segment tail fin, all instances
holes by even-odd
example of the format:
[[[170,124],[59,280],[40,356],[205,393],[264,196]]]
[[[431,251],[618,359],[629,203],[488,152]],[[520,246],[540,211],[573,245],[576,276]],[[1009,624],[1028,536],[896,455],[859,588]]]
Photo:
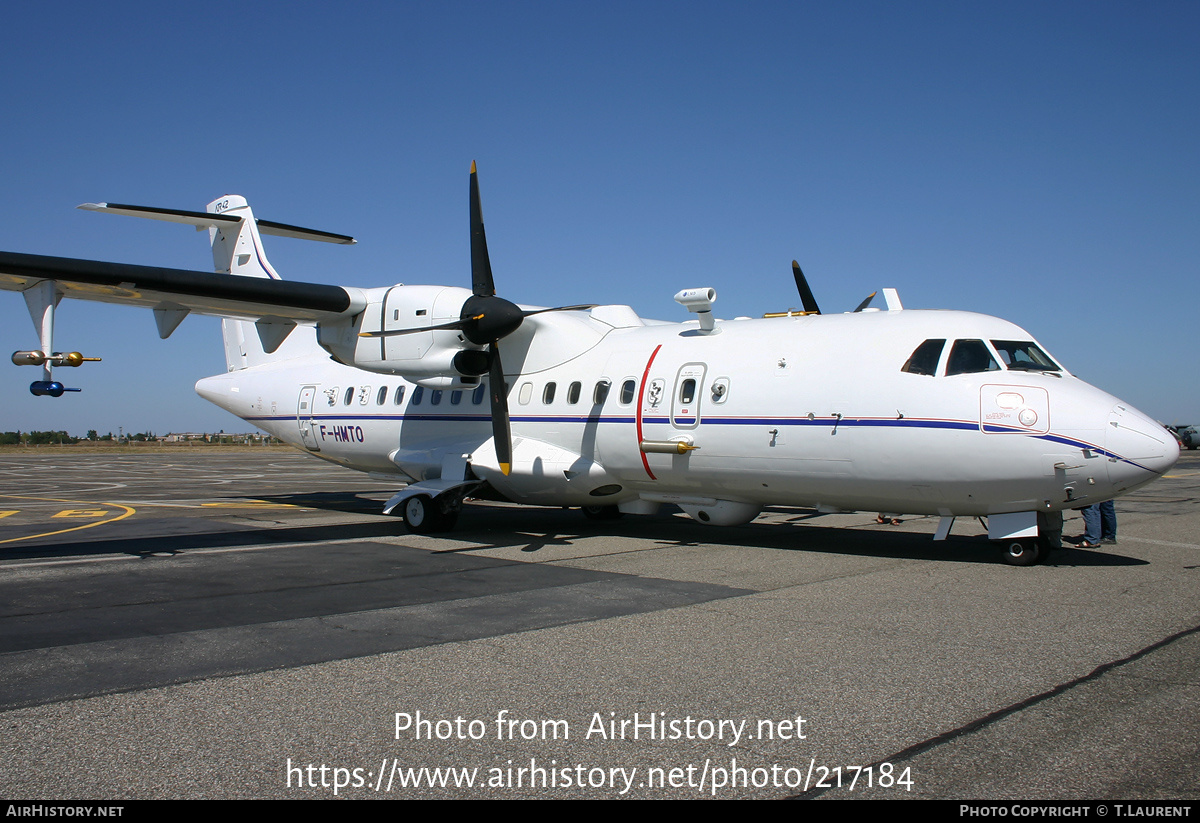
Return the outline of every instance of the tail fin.
[[[263,248],[260,233],[343,244],[355,244],[353,237],[256,219],[245,198],[238,195],[225,195],[209,203],[205,212],[166,209],[110,203],[84,204],[79,208],[193,225],[199,230],[209,229],[215,272],[239,276],[281,280],[272,267]],[[289,334],[294,323],[272,323],[269,317],[256,322],[226,318],[221,321],[228,371],[242,369],[272,360],[293,357],[319,349],[313,332]],[[170,322],[166,335],[184,318],[181,314]]]
[[[215,270],[220,273],[262,278],[281,279],[271,266],[263,249],[257,222],[245,198],[238,195],[226,195],[208,204],[206,213],[217,216],[208,225]]]
[[[270,263],[264,251],[256,220],[246,199],[238,195],[226,195],[208,204],[206,212],[226,219],[208,224],[215,271],[221,273],[258,278],[281,279]],[[254,323],[248,321],[225,318],[221,320],[227,371],[240,370],[290,355],[278,350],[267,352]],[[285,349],[294,349],[294,343]]]

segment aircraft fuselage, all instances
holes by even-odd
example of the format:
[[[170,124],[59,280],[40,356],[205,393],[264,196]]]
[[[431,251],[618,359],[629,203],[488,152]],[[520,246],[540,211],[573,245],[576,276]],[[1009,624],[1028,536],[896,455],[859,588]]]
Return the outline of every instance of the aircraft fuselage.
[[[694,323],[614,326],[581,313],[537,316],[504,344],[514,449],[512,474],[498,472],[484,391],[425,389],[401,378],[340,365],[323,355],[302,357],[205,379],[196,384],[201,395],[286,441],[344,466],[425,481],[440,477],[448,455],[464,459],[475,475],[511,501],[551,505],[619,505],[627,511],[649,511],[664,502],[708,512],[711,522],[743,522],[767,504],[951,516],[1062,510],[1104,500],[1151,481],[1173,464],[1179,451],[1166,430],[1130,406],[1061,370],[1034,371],[1005,368],[994,356],[989,369],[947,375],[955,341],[982,342],[995,355],[1005,341],[1034,341],[1023,329],[997,318],[963,312],[906,310],[722,321],[708,334]],[[553,326],[585,322],[597,327],[584,350],[556,344]],[[904,369],[916,349],[929,340],[946,340],[931,375]]]

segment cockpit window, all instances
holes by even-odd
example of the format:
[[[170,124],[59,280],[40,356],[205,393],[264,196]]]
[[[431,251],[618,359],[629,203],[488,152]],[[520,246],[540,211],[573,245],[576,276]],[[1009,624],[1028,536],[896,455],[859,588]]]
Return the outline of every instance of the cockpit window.
[[[903,372],[925,375],[935,375],[945,343],[945,339],[929,339],[920,344],[902,368]]]
[[[960,374],[994,371],[1000,368],[982,340],[956,340],[950,354],[946,372],[948,376]]]
[[[1048,355],[1035,344],[1029,341],[1016,341],[992,340],[991,342],[1009,370],[1026,371],[1061,371],[1061,367],[1056,364]]]

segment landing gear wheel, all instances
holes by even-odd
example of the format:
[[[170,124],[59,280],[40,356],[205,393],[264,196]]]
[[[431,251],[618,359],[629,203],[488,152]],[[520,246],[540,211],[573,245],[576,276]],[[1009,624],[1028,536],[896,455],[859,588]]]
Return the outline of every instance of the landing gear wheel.
[[[431,524],[434,519],[433,503],[432,498],[426,495],[416,495],[405,501],[403,509],[404,520],[407,528],[410,532],[420,534],[432,532]]]
[[[1037,543],[1039,554],[1038,560],[1035,562],[1042,563],[1047,563],[1053,551],[1057,549],[1061,548],[1061,534],[1058,534],[1059,539],[1057,546],[1054,540],[1047,536],[1038,536]]]
[[[591,506],[583,506],[582,511],[585,517],[590,520],[605,521],[617,520],[621,518],[623,514],[616,505],[595,505]]]
[[[1003,558],[1005,563],[1015,566],[1030,566],[1039,562],[1046,554],[1035,537],[1026,539],[1011,539],[1003,542]]]
[[[457,517],[457,512],[447,513],[442,512],[438,502],[427,495],[416,495],[405,501],[403,509],[404,520],[407,528],[410,532],[418,534],[428,534],[450,530],[455,524]]]

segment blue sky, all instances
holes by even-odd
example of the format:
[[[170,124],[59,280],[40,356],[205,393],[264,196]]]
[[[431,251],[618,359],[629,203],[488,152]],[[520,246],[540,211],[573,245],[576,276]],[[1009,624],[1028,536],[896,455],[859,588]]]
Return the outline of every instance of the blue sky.
[[[1167,422],[1200,422],[1195,295],[1199,254],[1200,4],[1167,2],[485,3],[255,3],[220,5],[49,2],[9,7],[0,57],[4,200],[0,208],[0,249],[203,270],[212,264],[205,237],[184,226],[76,211],[82,201],[108,201],[199,210],[222,193],[244,194],[261,218],[355,235],[354,248],[267,237],[273,266],[287,279],[364,286],[416,283],[468,284],[467,171],[478,160],[493,268],[502,294],[523,304],[628,303],[646,317],[687,319],[670,297],[682,287],[714,286],[719,316],[752,315],[797,305],[789,261],[799,258],[825,311],[849,310],[875,288],[895,286],[908,308],[954,308],[995,314],[1024,326],[1073,372]],[[159,341],[150,312],[69,301],[57,316],[56,347],[104,357],[105,362],[61,373],[85,391],[53,400],[27,394],[34,372],[4,363],[0,429],[246,430],[246,425],[195,396],[194,380],[224,370],[217,320],[189,317],[170,340]],[[34,347],[34,331],[19,295],[0,292],[0,328],[6,351]]]

